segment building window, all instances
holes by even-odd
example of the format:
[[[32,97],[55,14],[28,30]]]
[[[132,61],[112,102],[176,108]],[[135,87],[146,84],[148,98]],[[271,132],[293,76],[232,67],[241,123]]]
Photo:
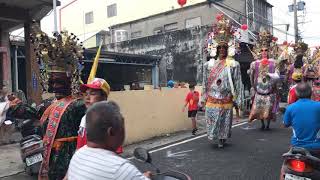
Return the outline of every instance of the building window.
[[[96,34],[96,44],[97,48],[102,42],[102,45],[105,45],[106,41],[106,36],[103,34],[100,33]]]
[[[190,28],[198,26],[201,26],[201,17],[198,17],[194,18],[186,19],[186,28]]]
[[[158,28],[154,28],[154,33],[155,35],[160,34],[163,32],[163,27],[156,27]]]
[[[89,24],[93,23],[94,19],[92,10],[91,12],[85,13],[85,24]]]
[[[164,25],[164,30],[167,31],[173,31],[178,29],[178,23],[176,22],[174,23],[172,23]]]
[[[119,42],[128,40],[128,32],[125,30],[116,30],[115,35],[116,42]]]
[[[135,31],[137,32],[133,32],[131,33],[131,37],[132,39],[141,37],[142,35],[142,31]]]
[[[113,4],[108,6],[107,7],[107,14],[108,18],[112,17],[117,16],[117,4]]]

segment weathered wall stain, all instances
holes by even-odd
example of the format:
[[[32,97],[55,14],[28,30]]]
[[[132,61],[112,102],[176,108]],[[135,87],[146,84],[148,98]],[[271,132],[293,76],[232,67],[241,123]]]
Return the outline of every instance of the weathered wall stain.
[[[207,35],[212,28],[208,26],[204,26],[181,30],[145,37],[108,45],[107,46],[108,51],[112,50],[123,53],[144,54],[161,56],[162,58],[159,65],[160,73],[160,84],[165,85],[167,81],[171,79],[175,81],[201,84],[202,80],[202,73],[203,65],[207,59],[207,55],[204,51]],[[235,58],[240,61],[243,80],[248,89],[250,85],[246,72],[252,59],[252,57],[245,44],[241,49],[242,53]]]
[[[181,82],[197,83],[201,83],[202,79],[202,65],[206,60],[206,56],[203,52],[204,42],[205,44],[205,39],[210,28],[206,26],[202,26],[204,27],[199,27],[170,32],[122,42],[108,45],[106,49],[126,53],[142,54],[153,55],[157,55],[162,57],[160,64],[160,80],[161,84],[165,84],[170,79]]]

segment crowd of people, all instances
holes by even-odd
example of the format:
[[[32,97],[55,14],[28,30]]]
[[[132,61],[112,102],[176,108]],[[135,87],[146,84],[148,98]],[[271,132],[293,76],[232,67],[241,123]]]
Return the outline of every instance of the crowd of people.
[[[123,152],[122,145],[125,135],[125,123],[119,107],[115,102],[107,102],[110,91],[110,85],[102,78],[90,78],[86,84],[82,84],[80,76],[82,52],[82,47],[76,42],[76,38],[65,33],[55,36],[55,40],[52,40],[35,25],[31,34],[40,66],[42,85],[45,91],[56,94],[54,98],[35,108],[23,103],[17,98],[12,98],[5,104],[0,104],[5,113],[10,107],[10,113],[16,117],[27,117],[33,119],[38,119],[43,131],[44,153],[38,179],[47,179],[147,179],[151,176],[150,172],[142,173],[127,160],[116,155]],[[288,85],[288,107],[284,117],[284,125],[293,127],[292,145],[315,149],[320,149],[320,103],[315,101],[320,92],[316,90],[320,73],[320,50],[316,49],[312,56],[306,44],[302,42],[295,44],[284,43],[280,46],[268,31],[260,31],[256,45],[251,51],[255,59],[252,63],[248,72],[250,76],[252,99],[252,106],[248,121],[261,120],[261,130],[270,130],[270,123],[276,120],[280,98],[279,85]],[[242,83],[240,65],[234,58],[239,45],[234,28],[229,21],[222,15],[218,15],[216,24],[208,35],[206,51],[211,58],[204,64],[202,90],[201,94],[195,90],[194,84],[189,86],[190,91],[185,100],[183,111],[188,107],[188,116],[192,122],[192,134],[196,135],[197,129],[196,119],[199,103],[205,110],[208,140],[217,142],[219,148],[223,148],[231,136],[233,113],[233,108],[241,109],[244,98],[244,88]],[[309,111],[308,116],[303,112]],[[173,87],[173,82],[169,85]],[[294,49],[291,53],[290,48]]]
[[[293,126],[293,131],[292,146],[299,146],[320,149],[320,117],[319,100],[320,54],[320,49],[316,47],[313,53],[306,43],[300,42],[293,44],[285,42],[279,45],[276,38],[268,31],[262,30],[259,34],[255,45],[253,49],[249,48],[255,60],[251,64],[248,73],[250,77],[252,98],[251,107],[251,111],[249,115],[249,123],[255,120],[261,120],[261,130],[270,130],[270,123],[276,120],[279,109],[279,103],[283,94],[288,94],[288,109],[285,113],[284,118],[284,124],[286,127]],[[209,139],[217,142],[219,148],[223,148],[227,139],[231,137],[231,127],[233,115],[233,107],[242,108],[243,96],[243,87],[241,79],[240,68],[239,63],[232,57],[235,55],[238,44],[237,39],[237,34],[230,21],[222,15],[218,15],[216,23],[208,36],[207,45],[207,51],[211,58],[204,66],[202,104],[206,110],[207,134]],[[305,116],[306,111],[310,114]]]

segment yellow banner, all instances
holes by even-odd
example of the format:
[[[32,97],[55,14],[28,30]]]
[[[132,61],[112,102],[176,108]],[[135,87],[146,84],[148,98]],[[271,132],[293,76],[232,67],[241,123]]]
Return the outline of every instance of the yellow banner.
[[[95,78],[99,62],[100,55],[102,44],[102,42],[101,42],[96,55],[91,69],[90,74],[88,78],[87,83],[90,83]]]

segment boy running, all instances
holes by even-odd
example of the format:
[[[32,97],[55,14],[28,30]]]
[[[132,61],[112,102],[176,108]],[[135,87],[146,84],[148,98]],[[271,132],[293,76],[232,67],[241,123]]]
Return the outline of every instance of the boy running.
[[[185,101],[186,102],[183,108],[183,113],[188,105],[188,118],[191,118],[192,122],[192,126],[193,130],[192,129],[192,134],[195,135],[198,129],[197,128],[196,121],[196,117],[198,109],[199,97],[200,96],[199,92],[195,91],[195,85],[189,85],[189,89],[190,91],[187,95]]]

